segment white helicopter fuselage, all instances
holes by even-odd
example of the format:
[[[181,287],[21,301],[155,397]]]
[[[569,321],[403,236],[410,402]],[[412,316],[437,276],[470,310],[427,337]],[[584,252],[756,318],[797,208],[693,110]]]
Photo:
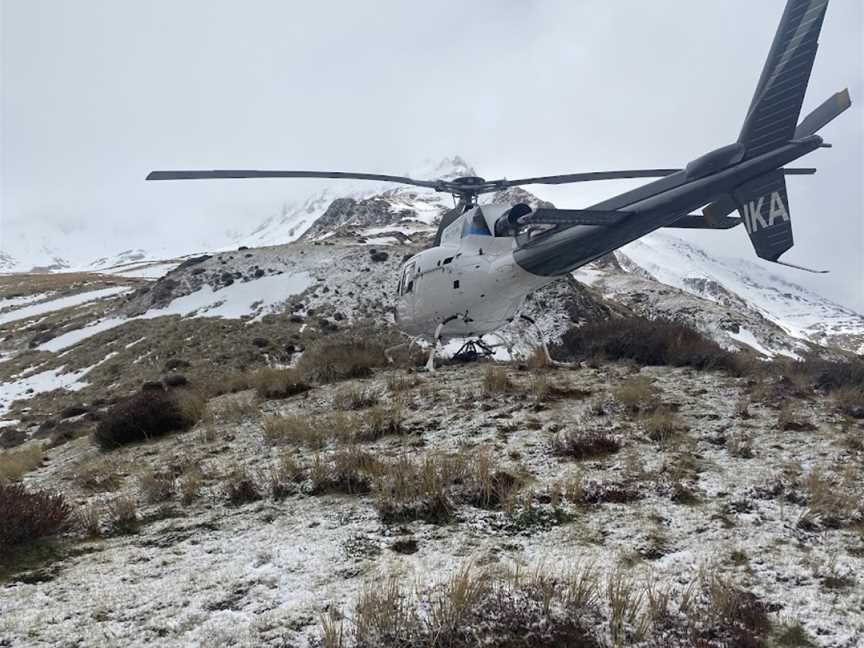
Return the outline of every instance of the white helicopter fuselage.
[[[437,331],[441,340],[452,338],[475,338],[500,329],[518,315],[527,295],[558,278],[534,275],[521,268],[514,260],[515,239],[511,236],[493,236],[490,228],[471,228],[474,217],[491,221],[510,206],[484,206],[483,211],[478,208],[470,209],[443,231],[440,245],[423,251],[412,257],[403,265],[398,287],[397,324],[407,334],[432,340]]]

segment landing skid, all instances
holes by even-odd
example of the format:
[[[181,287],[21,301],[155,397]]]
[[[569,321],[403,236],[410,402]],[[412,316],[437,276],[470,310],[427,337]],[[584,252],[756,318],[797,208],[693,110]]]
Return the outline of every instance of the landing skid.
[[[494,353],[494,349],[480,338],[479,339],[466,341],[452,357],[453,359],[459,362],[473,362],[485,358],[491,357]]]

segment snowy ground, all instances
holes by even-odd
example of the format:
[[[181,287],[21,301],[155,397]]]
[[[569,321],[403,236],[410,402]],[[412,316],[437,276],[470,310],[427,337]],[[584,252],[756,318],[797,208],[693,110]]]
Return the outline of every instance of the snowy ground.
[[[753,404],[749,420],[735,416],[735,407],[747,386],[723,375],[659,368],[642,370],[662,392],[662,400],[678,407],[682,432],[666,445],[649,440],[640,421],[616,412],[598,417],[590,403],[604,401],[630,370],[612,365],[601,369],[557,370],[546,375],[550,381],[593,394],[591,400],[567,398],[534,406],[532,398],[481,394],[482,367],[450,367],[403,393],[408,437],[387,437],[367,447],[379,457],[487,449],[503,466],[530,474],[528,490],[540,498],[553,485],[573,478],[610,483],[632,480],[644,498],[627,504],[603,504],[579,510],[564,524],[510,529],[512,514],[460,505],[455,523],[443,526],[414,522],[389,526],[379,521],[372,496],[296,494],[281,502],[265,500],[234,508],[225,505],[221,476],[243,465],[263,485],[279,451],[265,444],[259,414],[296,413],[312,418],[331,411],[335,387],[322,387],[305,396],[259,404],[252,412],[218,423],[205,438],[200,427],[182,435],[112,452],[109,459],[123,480],[115,493],[96,495],[83,490],[71,475],[77,462],[100,459],[86,438],[52,450],[47,465],[27,478],[32,486],[60,488],[78,505],[126,495],[137,499],[144,524],[136,534],[83,542],[72,556],[44,569],[39,577],[0,588],[0,639],[13,645],[164,646],[304,646],[320,633],[320,616],[332,606],[350,611],[360,587],[387,574],[401,574],[407,582],[440,580],[469,561],[476,565],[516,564],[556,569],[586,559],[603,571],[624,565],[633,576],[681,584],[707,568],[728,576],[773,606],[776,624],[799,618],[816,646],[852,648],[864,642],[864,540],[855,529],[802,525],[807,503],[753,495],[762,488],[819,473],[838,477],[861,468],[864,456],[843,446],[840,420],[823,401],[801,403],[801,415],[817,425],[813,432],[782,432],[776,426],[776,411]],[[207,476],[202,498],[186,506],[176,501],[145,505],[136,478],[142,469],[169,466],[198,465]],[[609,457],[578,462],[555,458],[548,447],[555,430],[593,426],[613,430],[625,447]],[[676,504],[658,484],[683,453],[699,464],[695,503]],[[740,433],[752,438],[753,459],[734,456],[717,438],[730,439]],[[388,402],[396,397],[385,388],[387,373],[361,383]],[[389,549],[395,538],[414,538],[419,550],[408,556]],[[313,451],[287,448],[302,463],[313,461]],[[511,370],[511,380],[527,388],[532,376]],[[219,404],[249,395],[224,396]],[[851,432],[864,434],[860,422]]]

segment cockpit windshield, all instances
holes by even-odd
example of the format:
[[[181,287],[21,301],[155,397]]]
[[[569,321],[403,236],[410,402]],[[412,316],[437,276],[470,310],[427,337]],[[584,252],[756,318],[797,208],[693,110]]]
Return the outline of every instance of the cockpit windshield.
[[[477,209],[471,218],[463,217],[463,222],[462,237],[471,236],[492,236],[484,217],[480,209]]]

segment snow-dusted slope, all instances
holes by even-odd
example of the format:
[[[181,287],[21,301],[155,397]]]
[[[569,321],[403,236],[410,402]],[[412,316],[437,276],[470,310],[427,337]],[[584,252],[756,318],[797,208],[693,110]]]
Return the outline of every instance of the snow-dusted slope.
[[[662,283],[725,306],[744,307],[751,309],[777,325],[791,336],[826,346],[835,346],[864,353],[864,316],[777,276],[768,269],[754,262],[735,258],[719,258],[711,256],[697,246],[669,234],[656,232],[621,249],[616,256],[622,267],[630,272],[641,272]]]

